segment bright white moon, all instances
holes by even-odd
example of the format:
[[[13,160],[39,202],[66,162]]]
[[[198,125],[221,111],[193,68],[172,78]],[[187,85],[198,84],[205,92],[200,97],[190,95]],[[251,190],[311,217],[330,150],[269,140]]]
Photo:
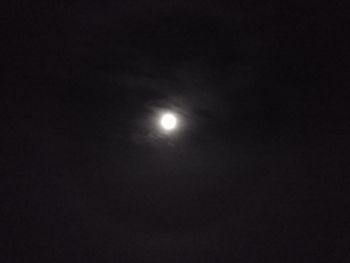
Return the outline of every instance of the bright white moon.
[[[170,131],[175,129],[177,125],[177,119],[175,115],[171,113],[166,113],[162,115],[160,119],[160,124],[163,129],[167,131]]]

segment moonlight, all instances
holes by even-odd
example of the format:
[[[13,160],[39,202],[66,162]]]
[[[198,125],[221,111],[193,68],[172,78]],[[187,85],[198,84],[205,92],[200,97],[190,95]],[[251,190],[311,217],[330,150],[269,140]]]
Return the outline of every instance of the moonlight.
[[[178,124],[178,120],[177,116],[173,113],[168,112],[161,115],[159,121],[160,127],[165,131],[172,131],[176,129]]]

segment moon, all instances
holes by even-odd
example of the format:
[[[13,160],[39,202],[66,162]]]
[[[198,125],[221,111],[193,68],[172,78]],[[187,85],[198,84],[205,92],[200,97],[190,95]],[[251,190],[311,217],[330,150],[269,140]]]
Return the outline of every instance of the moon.
[[[160,126],[163,130],[167,131],[171,131],[176,129],[178,124],[178,120],[175,114],[168,112],[169,113],[165,113],[160,116],[160,121],[159,119]]]

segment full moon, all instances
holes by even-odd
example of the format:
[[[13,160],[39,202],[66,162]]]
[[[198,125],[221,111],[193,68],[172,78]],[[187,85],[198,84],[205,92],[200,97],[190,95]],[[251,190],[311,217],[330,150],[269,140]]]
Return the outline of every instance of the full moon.
[[[160,120],[160,124],[163,130],[170,131],[176,129],[177,125],[177,120],[176,116],[172,113],[165,113],[161,115]]]

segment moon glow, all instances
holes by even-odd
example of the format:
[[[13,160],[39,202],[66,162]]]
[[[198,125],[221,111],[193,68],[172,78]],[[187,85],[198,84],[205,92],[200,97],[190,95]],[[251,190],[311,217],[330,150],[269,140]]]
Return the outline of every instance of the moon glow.
[[[172,113],[165,113],[161,115],[160,120],[160,125],[163,130],[167,131],[171,131],[177,128],[178,121],[176,116]]]

